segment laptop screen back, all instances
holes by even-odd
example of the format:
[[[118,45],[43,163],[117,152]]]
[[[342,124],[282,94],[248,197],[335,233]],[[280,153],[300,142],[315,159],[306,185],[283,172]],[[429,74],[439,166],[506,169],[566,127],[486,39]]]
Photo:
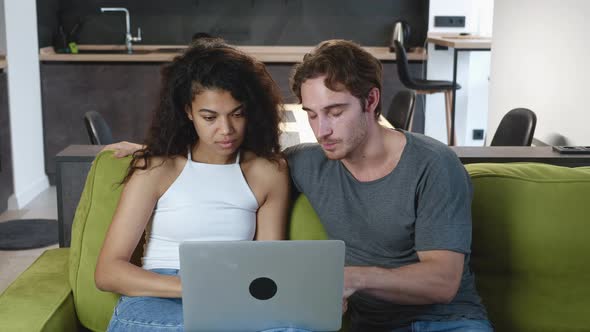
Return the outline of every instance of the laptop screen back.
[[[182,282],[184,322],[186,331],[259,331],[272,328],[293,327],[316,331],[332,331],[339,330],[341,325],[344,255],[345,247],[343,241],[326,240],[322,241],[245,241],[185,242],[180,245],[180,274]]]

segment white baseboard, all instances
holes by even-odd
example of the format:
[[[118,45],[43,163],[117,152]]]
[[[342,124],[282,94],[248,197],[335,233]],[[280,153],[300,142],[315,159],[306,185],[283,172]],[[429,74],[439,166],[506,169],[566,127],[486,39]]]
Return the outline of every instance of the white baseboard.
[[[50,187],[49,182],[47,175],[42,177],[31,183],[28,187],[23,190],[16,192],[10,196],[7,203],[8,207],[8,210],[16,210],[24,208],[28,204],[41,193]]]

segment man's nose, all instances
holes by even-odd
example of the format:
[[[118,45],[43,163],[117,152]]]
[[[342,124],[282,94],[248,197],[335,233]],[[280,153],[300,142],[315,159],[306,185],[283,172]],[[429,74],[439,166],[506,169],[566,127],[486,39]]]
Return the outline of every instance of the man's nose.
[[[331,121],[325,117],[318,117],[318,136],[319,138],[323,138],[331,135],[333,132]]]

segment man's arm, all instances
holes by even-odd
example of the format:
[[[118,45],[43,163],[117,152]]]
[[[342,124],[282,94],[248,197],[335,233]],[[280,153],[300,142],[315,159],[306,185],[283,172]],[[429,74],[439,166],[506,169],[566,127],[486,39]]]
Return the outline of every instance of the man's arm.
[[[448,303],[453,300],[458,290],[463,272],[464,254],[445,250],[433,250],[417,252],[420,262],[393,269],[389,269],[377,267],[345,267],[344,284],[345,294],[349,295],[357,291],[369,294],[384,300],[399,304],[412,305],[418,305],[440,303]]]
[[[360,291],[390,302],[416,305],[440,303],[449,303],[454,299],[460,286],[464,267],[465,254],[470,253],[471,235],[471,203],[472,191],[469,177],[461,163],[453,152],[446,148],[438,151],[437,155],[426,164],[416,188],[416,218],[413,236],[418,262],[397,268],[390,269],[375,267],[350,267],[345,269],[345,288],[350,288],[349,293]]]

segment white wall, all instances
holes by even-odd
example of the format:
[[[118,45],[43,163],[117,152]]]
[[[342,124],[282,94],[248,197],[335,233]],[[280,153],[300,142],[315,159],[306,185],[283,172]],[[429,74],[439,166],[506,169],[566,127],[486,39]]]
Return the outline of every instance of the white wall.
[[[556,139],[562,136],[566,139],[560,144],[579,145],[590,145],[590,106],[588,105],[590,69],[590,0],[578,0],[556,1],[550,0],[496,0],[494,12],[493,43],[494,50],[491,61],[490,106],[488,121],[490,127],[495,129],[505,113],[514,107],[528,107],[537,114],[536,138],[550,144],[561,143]]]
[[[14,185],[14,194],[9,200],[9,209],[21,208],[49,186],[49,183],[44,171],[44,164],[42,114],[37,31],[36,0],[10,0],[4,2],[4,13],[6,29],[6,41],[9,101]]]
[[[457,81],[463,88],[457,91],[455,113],[455,129],[457,137],[457,145],[482,146],[484,141],[471,139],[473,129],[486,129],[488,113],[488,82],[490,63],[490,52],[460,52],[458,58]],[[447,32],[454,33],[467,32],[479,35],[490,36],[492,28],[493,0],[431,0],[429,11],[429,32]],[[440,93],[426,96],[425,134],[447,144],[445,117],[444,94]],[[428,44],[427,79],[451,81],[453,76],[452,72],[453,64],[453,49],[443,50],[435,50],[434,45]],[[446,28],[434,27],[434,16],[466,16],[466,28]]]
[[[0,53],[2,54],[6,54],[6,35],[5,24],[4,5],[4,1],[0,0]]]

